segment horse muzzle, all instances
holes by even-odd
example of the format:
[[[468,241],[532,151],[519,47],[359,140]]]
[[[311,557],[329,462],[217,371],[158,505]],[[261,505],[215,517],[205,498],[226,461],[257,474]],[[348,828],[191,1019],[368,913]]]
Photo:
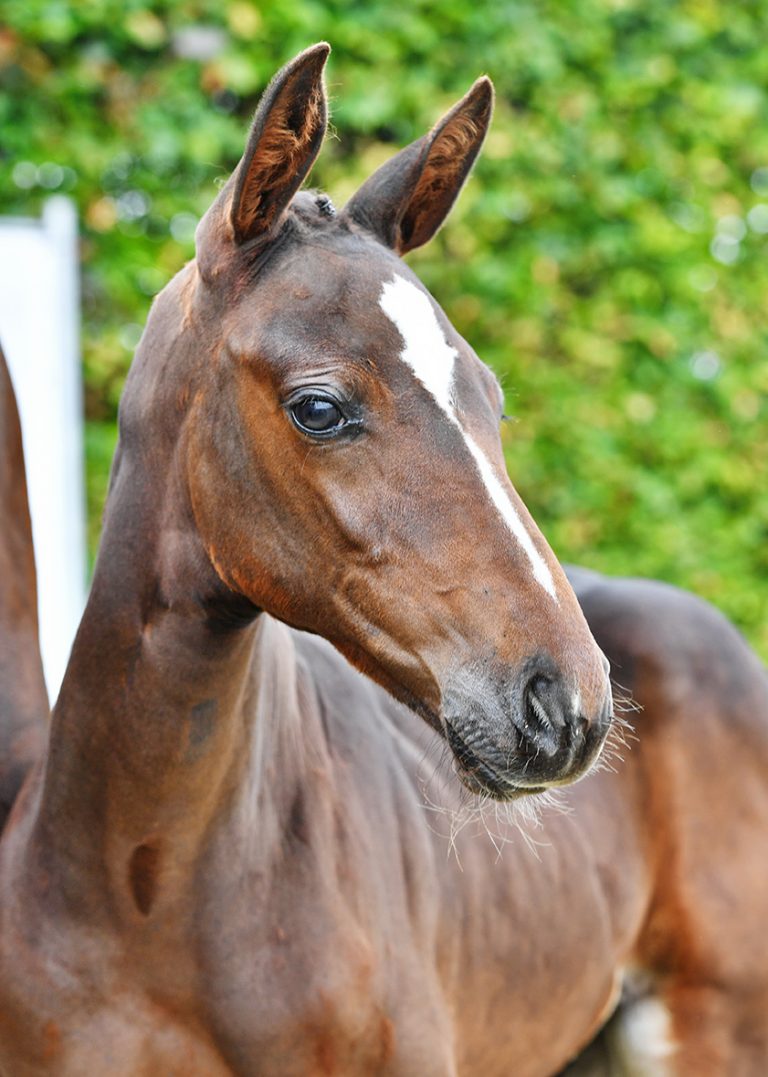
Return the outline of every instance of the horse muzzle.
[[[491,681],[463,672],[443,697],[443,725],[446,738],[455,758],[457,774],[472,792],[488,794],[497,799],[507,800],[573,782],[584,776],[599,755],[612,721],[612,697],[608,676],[591,706],[583,704],[581,694],[546,660],[537,659],[525,663],[519,676],[510,684],[496,677]]]

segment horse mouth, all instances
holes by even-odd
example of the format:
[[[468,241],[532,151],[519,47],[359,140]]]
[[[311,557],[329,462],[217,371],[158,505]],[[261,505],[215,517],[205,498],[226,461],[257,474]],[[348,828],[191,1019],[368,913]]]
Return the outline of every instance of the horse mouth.
[[[457,775],[462,782],[471,792],[481,795],[490,795],[494,800],[509,801],[525,796],[545,792],[547,786],[522,786],[515,783],[500,773],[488,763],[479,757],[476,753],[463,739],[447,719],[444,724],[446,738],[455,758]]]

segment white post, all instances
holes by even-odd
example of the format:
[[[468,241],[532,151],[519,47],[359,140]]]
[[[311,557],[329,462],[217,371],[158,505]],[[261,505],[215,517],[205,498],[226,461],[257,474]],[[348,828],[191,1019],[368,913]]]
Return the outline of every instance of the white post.
[[[51,702],[56,699],[85,599],[85,507],[83,473],[82,398],[79,349],[79,274],[77,216],[72,201],[57,195],[46,202],[41,219],[0,218],[0,336],[17,396],[23,435],[38,578],[38,603],[43,664]]]

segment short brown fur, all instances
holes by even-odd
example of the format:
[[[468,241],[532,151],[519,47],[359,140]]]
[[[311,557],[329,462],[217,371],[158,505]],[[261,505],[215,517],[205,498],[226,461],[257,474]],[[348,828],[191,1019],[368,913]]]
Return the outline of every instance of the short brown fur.
[[[765,672],[732,628],[704,604],[664,586],[575,575],[581,603],[505,475],[498,431],[500,387],[398,256],[401,222],[412,214],[423,242],[440,226],[488,126],[490,87],[481,81],[457,107],[460,116],[486,114],[475,135],[454,109],[441,128],[465,130],[463,162],[449,161],[445,192],[429,212],[420,178],[434,164],[427,135],[375,174],[336,219],[286,174],[267,215],[258,191],[225,189],[198,230],[198,285],[190,290],[188,269],[158,296],[127,381],[99,559],[43,757],[21,792],[0,845],[0,1073],[14,1077],[260,1076],[547,1077],[566,1065],[606,1019],[623,987],[618,1023],[647,996],[666,1008],[671,1046],[666,1069],[676,1077],[758,1077],[768,1071],[768,942],[764,928],[768,880],[757,853],[768,837],[768,688]],[[551,574],[554,596],[543,588],[494,507],[459,431],[403,361],[404,337],[379,304],[385,285],[418,292],[454,352],[456,406]],[[560,793],[569,814],[547,813],[537,857],[488,798],[518,803],[536,789],[567,786],[590,770],[614,722],[602,648],[639,704],[638,739],[619,771],[602,770]],[[267,90],[244,163],[288,82],[295,86],[296,108],[313,99],[327,47],[319,45],[288,65]],[[451,821],[468,801],[458,782],[483,796],[494,842],[472,831],[451,835]],[[320,435],[312,426],[320,399],[344,419]],[[234,238],[231,211],[249,222],[247,235]]]

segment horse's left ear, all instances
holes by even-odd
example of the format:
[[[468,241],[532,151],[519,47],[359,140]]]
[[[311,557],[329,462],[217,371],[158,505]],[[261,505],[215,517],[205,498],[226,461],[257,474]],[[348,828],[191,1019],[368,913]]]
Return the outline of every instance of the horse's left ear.
[[[408,146],[375,172],[348,202],[342,215],[374,233],[381,241],[399,254],[403,254],[426,243],[442,225],[465,181],[483,143],[491,118],[493,106],[493,85],[488,77],[482,77],[430,133]]]

